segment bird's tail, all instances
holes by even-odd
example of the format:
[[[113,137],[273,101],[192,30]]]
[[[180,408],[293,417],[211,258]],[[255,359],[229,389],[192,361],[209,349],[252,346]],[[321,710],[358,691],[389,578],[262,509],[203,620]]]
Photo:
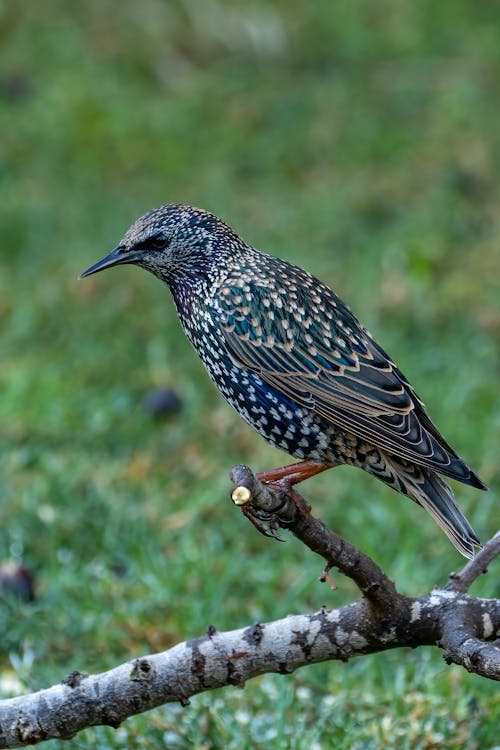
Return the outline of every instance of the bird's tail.
[[[468,558],[474,558],[475,548],[482,546],[476,533],[456,503],[452,490],[436,472],[416,465],[396,457],[384,454],[385,464],[384,476],[378,473],[378,477],[397,490],[407,495],[426,510],[435,520],[460,553]]]

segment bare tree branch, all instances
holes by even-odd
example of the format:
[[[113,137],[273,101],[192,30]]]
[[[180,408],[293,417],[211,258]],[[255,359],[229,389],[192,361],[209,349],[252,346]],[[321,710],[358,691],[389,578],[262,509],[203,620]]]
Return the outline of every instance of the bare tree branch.
[[[300,667],[327,660],[346,661],[353,657],[400,647],[434,645],[442,649],[445,660],[461,665],[470,671],[491,679],[500,680],[500,600],[475,598],[464,592],[499,552],[498,533],[461,572],[452,576],[446,586],[419,597],[407,597],[397,592],[393,583],[369,557],[332,532],[310,514],[307,504],[298,494],[286,487],[262,484],[247,467],[234,467],[232,475],[235,486],[231,496],[255,526],[274,536],[278,527],[286,527],[326,561],[327,569],[334,566],[354,580],[363,594],[359,601],[335,610],[322,609],[312,614],[291,616],[266,624],[255,624],[235,631],[219,632],[211,626],[204,636],[180,644],[165,652],[139,658],[97,675],[73,673],[60,684],[38,692],[0,702],[0,748],[14,748],[55,738],[69,739],[82,729],[96,725],[118,726],[128,717],[169,702],[188,704],[190,696],[229,684],[242,688],[247,680],[267,672],[287,674]]]
[[[493,679],[500,679],[500,648],[474,639],[482,649],[469,645],[462,628],[455,639],[454,612],[458,609],[478,625],[478,639],[500,633],[500,601],[474,599],[465,594],[441,590],[417,598],[402,597],[397,620],[377,617],[365,598],[336,610],[323,609],[310,615],[296,615],[266,624],[255,624],[242,629],[219,633],[212,628],[204,636],[178,645],[165,652],[135,659],[106,672],[90,676],[74,672],[60,684],[36,693],[0,702],[0,748],[13,748],[55,738],[68,739],[84,728],[96,725],[118,727],[125,718],[169,702],[188,703],[190,697],[198,693],[229,685],[243,687],[247,680],[267,672],[288,674],[300,667],[327,660],[346,661],[352,657],[406,646],[434,645],[440,639],[447,659]]]

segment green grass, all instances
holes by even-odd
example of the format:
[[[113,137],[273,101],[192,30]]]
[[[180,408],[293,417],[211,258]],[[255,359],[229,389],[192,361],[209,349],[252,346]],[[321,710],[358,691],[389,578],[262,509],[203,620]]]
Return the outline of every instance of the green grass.
[[[51,685],[73,670],[93,671],[200,634],[210,623],[222,630],[345,602],[357,596],[353,585],[339,576],[335,593],[317,583],[322,563],[291,539],[281,546],[257,535],[228,501],[228,469],[238,461],[262,470],[287,460],[255,436],[218,397],[181,332],[168,294],[156,280],[129,267],[78,283],[77,274],[113,246],[131,221],[148,208],[170,201],[188,201],[215,211],[258,247],[304,265],[336,288],[411,378],[443,432],[492,488],[487,494],[456,485],[459,501],[484,539],[498,528],[500,264],[500,104],[500,11],[491,3],[444,0],[440,3],[224,2],[195,0],[65,3],[0,4],[1,243],[0,248],[2,518],[0,544],[4,557],[22,561],[36,575],[37,597],[32,605],[0,600],[2,686],[15,677],[25,691]],[[265,676],[241,691],[231,688],[195,698],[188,709],[171,706],[128,721],[118,732],[92,728],[73,741],[79,748],[360,748],[492,748],[498,744],[500,713],[497,686],[444,664],[436,649],[386,653],[345,664],[317,665],[289,677]],[[376,559],[407,594],[427,591],[462,562],[429,516],[359,472],[344,467],[310,481],[304,491],[319,516]],[[163,423],[150,419],[142,404],[149,389],[165,385],[177,388],[183,399],[183,411]],[[498,595],[498,565],[472,589],[480,595]]]

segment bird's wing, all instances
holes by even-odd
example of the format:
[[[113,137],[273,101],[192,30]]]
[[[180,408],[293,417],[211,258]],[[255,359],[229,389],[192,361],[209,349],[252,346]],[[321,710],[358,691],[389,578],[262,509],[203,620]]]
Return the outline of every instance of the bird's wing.
[[[295,281],[291,284],[284,266],[281,275],[282,284],[270,286],[261,281],[227,281],[220,296],[220,315],[219,320],[229,355],[239,365],[259,374],[263,381],[290,398],[301,407],[395,455],[468,482],[470,471],[441,436],[425,412],[424,405],[404,376],[340,299],[329,289],[301,269],[294,268]]]

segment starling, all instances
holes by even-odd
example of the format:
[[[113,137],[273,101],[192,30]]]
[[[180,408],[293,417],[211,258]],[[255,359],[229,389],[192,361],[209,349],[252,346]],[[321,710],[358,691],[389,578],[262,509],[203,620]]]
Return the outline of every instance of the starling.
[[[487,489],[482,481],[450,447],[430,419],[411,384],[345,304],[332,290],[302,268],[258,251],[239,238],[231,228],[207,211],[179,203],[152,209],[130,227],[116,248],[81,274],[81,278],[120,264],[135,264],[153,273],[170,288],[183,329],[220,392],[242,417],[270,443],[301,460],[297,463],[260,474],[262,481],[285,481],[292,485],[335,465],[346,464],[361,468],[426,509],[465,557],[474,557],[474,546],[481,546],[477,535],[455,502],[452,490],[439,475],[444,475],[479,489]]]

